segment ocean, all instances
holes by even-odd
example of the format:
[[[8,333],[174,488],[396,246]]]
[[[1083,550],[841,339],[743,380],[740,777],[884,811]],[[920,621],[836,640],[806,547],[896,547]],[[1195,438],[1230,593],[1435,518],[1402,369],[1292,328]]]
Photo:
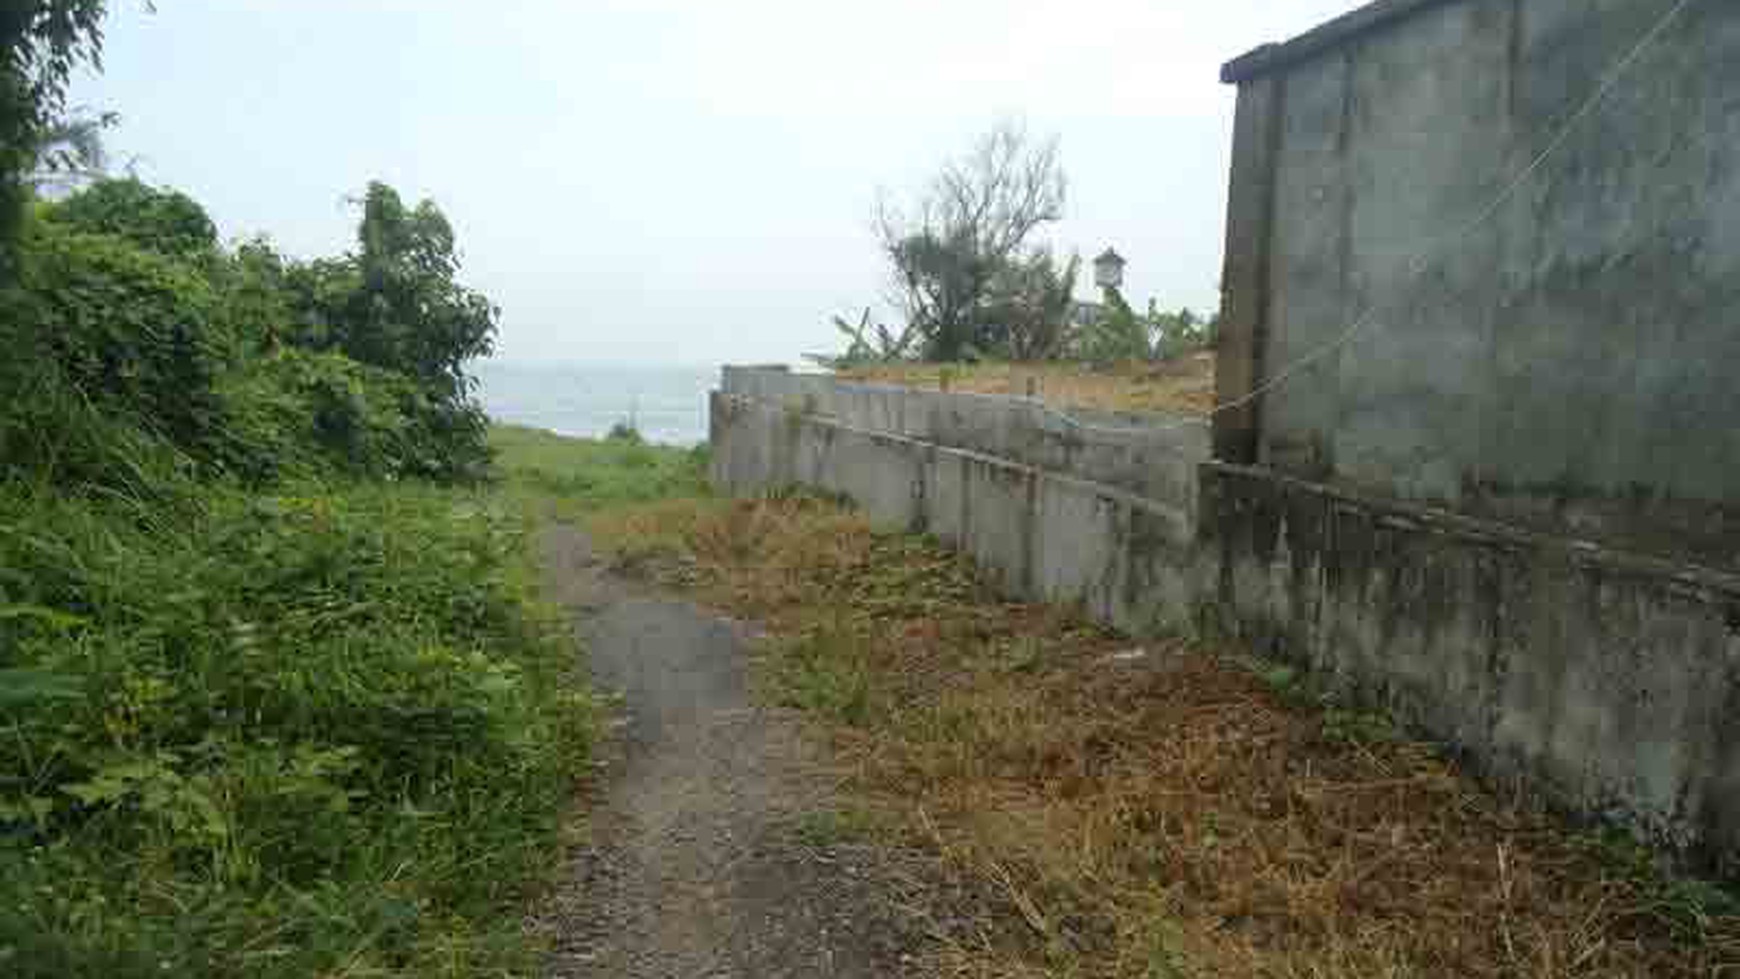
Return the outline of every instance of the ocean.
[[[540,428],[571,436],[601,437],[618,423],[631,422],[649,442],[687,446],[707,441],[707,392],[718,385],[718,367],[618,366],[523,362],[484,361],[472,366],[480,385],[479,394],[486,411],[496,421]]]

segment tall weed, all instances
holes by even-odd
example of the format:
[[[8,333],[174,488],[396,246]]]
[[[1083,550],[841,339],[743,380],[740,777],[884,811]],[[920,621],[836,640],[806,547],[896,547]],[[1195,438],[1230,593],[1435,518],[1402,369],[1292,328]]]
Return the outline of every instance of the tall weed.
[[[0,971],[23,976],[422,974],[497,974],[527,965],[513,905],[553,845],[561,809],[587,744],[590,708],[568,680],[572,652],[553,619],[532,607],[521,524],[485,496],[425,487],[305,484],[262,498],[209,487],[184,517],[155,525],[116,499],[74,497],[15,484],[0,488],[0,701]]]

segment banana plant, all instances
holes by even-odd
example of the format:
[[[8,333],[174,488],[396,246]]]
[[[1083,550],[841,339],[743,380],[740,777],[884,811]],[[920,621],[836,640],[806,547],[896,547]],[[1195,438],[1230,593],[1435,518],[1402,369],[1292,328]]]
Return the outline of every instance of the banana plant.
[[[872,311],[867,306],[855,324],[839,315],[832,316],[832,324],[849,341],[845,352],[836,356],[813,354],[806,354],[806,358],[822,367],[836,370],[865,364],[895,362],[909,358],[919,335],[917,328],[910,324],[897,336],[885,325],[872,322]]]

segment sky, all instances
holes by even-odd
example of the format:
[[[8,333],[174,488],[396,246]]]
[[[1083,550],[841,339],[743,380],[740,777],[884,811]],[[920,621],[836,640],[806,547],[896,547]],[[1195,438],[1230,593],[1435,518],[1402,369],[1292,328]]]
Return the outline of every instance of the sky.
[[[1234,90],[1218,83],[1219,64],[1262,43],[1282,40],[1360,5],[1359,0],[1104,0],[1090,4],[1026,0],[161,0],[112,0],[103,72],[79,80],[73,102],[122,115],[108,150],[145,180],[182,189],[206,205],[226,239],[266,232],[288,253],[306,258],[350,249],[356,216],[349,202],[371,179],[386,180],[409,199],[433,198],[454,224],[465,263],[461,278],[503,307],[499,356],[508,360],[607,363],[785,362],[840,346],[829,319],[881,306],[889,278],[870,223],[878,193],[906,197],[1001,119],[1019,119],[1034,137],[1057,136],[1069,185],[1065,218],[1041,234],[1055,249],[1089,258],[1111,245],[1129,261],[1124,292],[1136,305],[1217,306]]]

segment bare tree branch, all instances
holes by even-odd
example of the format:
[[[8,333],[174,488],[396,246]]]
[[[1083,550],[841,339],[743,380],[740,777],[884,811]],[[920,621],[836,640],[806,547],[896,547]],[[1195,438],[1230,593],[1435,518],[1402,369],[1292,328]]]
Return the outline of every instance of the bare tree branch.
[[[879,197],[873,223],[891,269],[895,304],[907,318],[909,331],[923,338],[927,357],[956,360],[987,340],[986,308],[993,280],[1022,258],[1023,249],[1037,229],[1062,217],[1066,188],[1056,137],[1034,142],[1019,124],[1004,121],[985,134],[964,157],[945,163],[908,215],[886,195]]]

